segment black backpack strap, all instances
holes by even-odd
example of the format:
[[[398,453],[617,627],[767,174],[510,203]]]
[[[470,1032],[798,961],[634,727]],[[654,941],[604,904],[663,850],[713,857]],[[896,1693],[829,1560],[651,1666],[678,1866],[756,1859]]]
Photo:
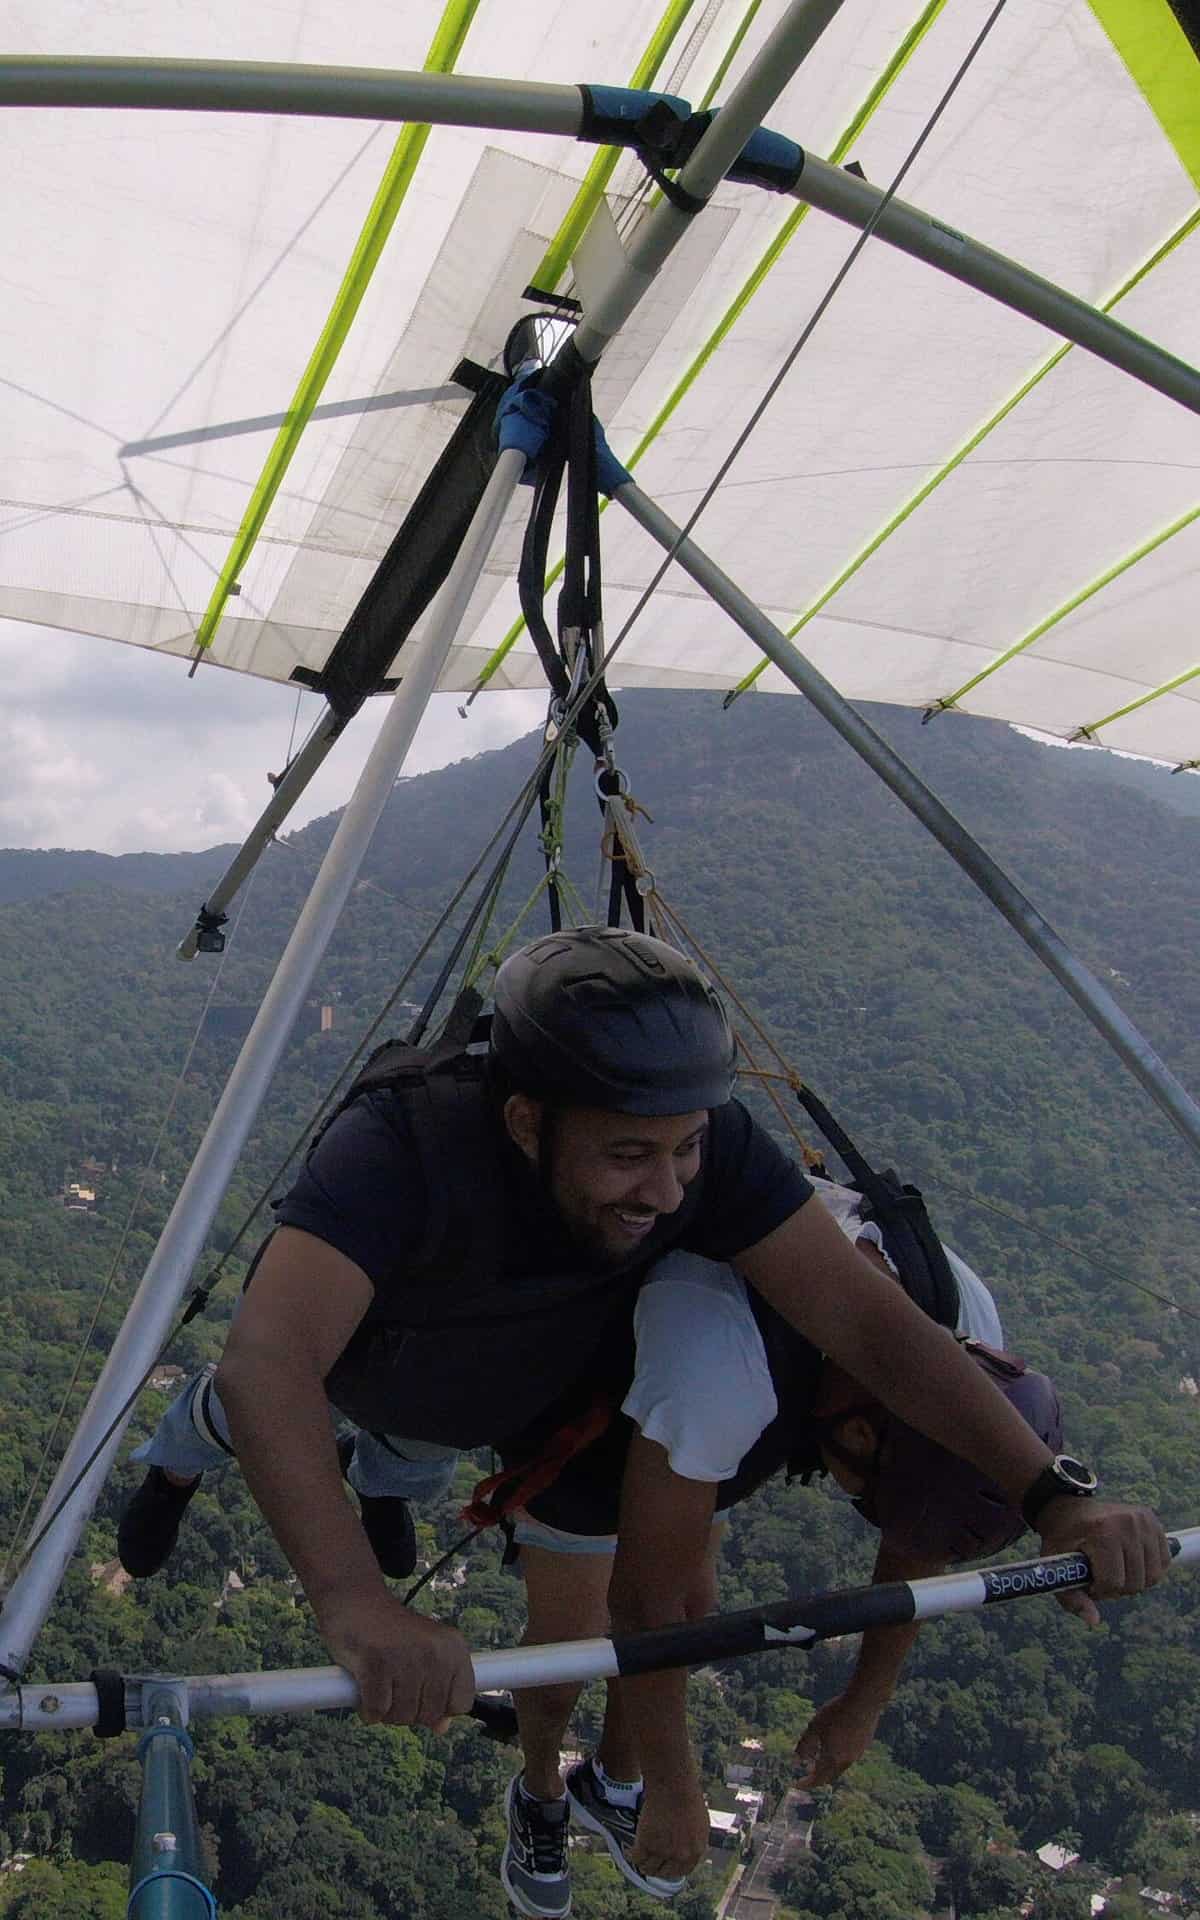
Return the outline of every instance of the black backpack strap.
[[[941,1242],[933,1226],[919,1188],[901,1181],[891,1168],[881,1173],[871,1166],[826,1107],[808,1087],[796,1088],[798,1099],[846,1165],[858,1190],[868,1203],[869,1217],[879,1226],[887,1253],[893,1260],[906,1291],[918,1306],[939,1324],[955,1329],[960,1305],[958,1287]]]
[[[490,1016],[480,1016],[481,998],[471,989],[457,998],[435,1042],[424,1048],[394,1037],[381,1043],[315,1133],[307,1152],[310,1157],[334,1121],[358,1100],[375,1095],[398,1095],[399,1112],[381,1103],[380,1114],[400,1131],[409,1131],[419,1159],[427,1202],[424,1232],[412,1255],[412,1270],[430,1284],[445,1275],[489,1267],[496,1260],[486,1225],[499,1217],[493,1194],[484,1191],[495,1156],[488,1138],[490,1119],[484,1097],[471,1098],[468,1086],[479,1093],[485,1069],[482,1055],[490,1030]]]

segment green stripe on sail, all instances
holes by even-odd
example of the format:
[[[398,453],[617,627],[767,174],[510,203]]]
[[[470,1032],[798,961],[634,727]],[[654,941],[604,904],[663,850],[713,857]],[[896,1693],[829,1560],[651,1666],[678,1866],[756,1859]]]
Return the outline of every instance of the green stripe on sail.
[[[1200,64],[1167,0],[1090,0],[1091,8],[1166,135],[1195,186],[1200,192]]]
[[[547,291],[556,289],[625,149],[618,147],[602,148],[593,159],[571,206],[538,269],[533,283]],[[671,0],[628,84],[634,89],[651,87],[664,58],[695,0]]]
[[[663,429],[765,279],[811,209],[803,205],[792,210],[735,297],[650,424],[624,465],[632,471]],[[948,0],[929,0],[831,150],[830,164],[840,164],[946,5]],[[516,618],[483,667],[473,689],[472,698],[490,682],[524,629],[524,618]],[[706,91],[705,104],[709,102],[750,23],[753,9],[742,21],[713,86]],[[544,584],[547,591],[564,569],[561,557],[548,573]]]
[[[883,545],[1070,352],[1074,343],[1065,341],[1039,364],[1032,374],[928,478],[857,552],[785,632],[792,639],[816,616]],[[1100,308],[1107,313],[1194,232],[1200,223],[1200,209],[1185,219],[1168,238],[1144,260]],[[932,711],[942,711],[952,707],[966,691],[990,675],[1046,629],[1041,627],[958,689],[933,703]],[[770,664],[764,657],[735,687],[730,699],[749,689]],[[1060,610],[1051,620],[1062,617],[1069,608]]]
[[[1073,737],[1078,740],[1093,739],[1099,730],[1136,711],[1200,675],[1200,664],[1186,670],[1160,686],[1147,692],[1101,719],[1080,728]],[[1197,764],[1188,761],[1189,766]]]
[[[1177,534],[1200,519],[1200,506],[1196,506],[1153,535],[1078,591],[961,687],[949,699],[936,701],[932,711],[943,711],[960,700],[975,687],[1029,648],[1078,608]],[[1144,699],[1133,704],[1144,704]]]
[[[198,652],[209,648],[231,593],[263,527],[305,429],[336,362],[415,173],[429,135],[428,125],[408,125],[401,132],[356,244],[337,295],[258,480],[195,637]],[[423,66],[426,72],[451,72],[481,0],[449,0]]]

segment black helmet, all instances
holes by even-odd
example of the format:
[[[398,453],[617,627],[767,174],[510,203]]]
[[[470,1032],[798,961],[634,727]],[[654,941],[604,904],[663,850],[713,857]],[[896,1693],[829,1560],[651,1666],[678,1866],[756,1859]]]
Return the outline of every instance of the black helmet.
[[[569,930],[546,936],[512,954],[497,972],[491,1053],[512,1087],[535,1096],[644,1116],[682,1114],[723,1105],[731,1096],[735,1044],[721,1001],[690,961],[664,942],[626,929],[597,927]]]

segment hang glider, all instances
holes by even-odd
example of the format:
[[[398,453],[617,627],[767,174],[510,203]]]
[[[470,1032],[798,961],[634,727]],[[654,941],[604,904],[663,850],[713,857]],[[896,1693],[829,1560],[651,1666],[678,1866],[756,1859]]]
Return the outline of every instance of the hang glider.
[[[455,370],[495,365],[528,288],[586,297],[659,197],[642,155],[578,131],[577,88],[651,88],[703,109],[744,75],[782,11],[779,0],[619,1],[599,11],[474,0],[354,8],[358,76],[310,78],[344,58],[347,40],[333,16],[295,7],[168,12],[50,0],[25,20],[21,58],[0,62],[0,98],[31,103],[1,115],[8,238],[0,421],[8,473],[0,532],[0,616],[104,636],[272,678],[318,685],[350,617],[471,399]],[[1200,544],[1195,365],[1200,352],[1200,63],[1169,0],[1054,0],[1003,12],[917,159],[891,207],[703,516],[703,545],[846,696],[979,713],[1188,765],[1200,759],[1200,665],[1193,615]],[[596,372],[595,408],[639,485],[683,524],[798,336],[988,17],[984,0],[886,0],[842,8],[770,112],[806,161],[793,187],[777,194],[725,181]],[[628,638],[613,684],[786,690],[789,683],[678,568]],[[439,684],[459,690],[540,685],[540,666],[511,587],[521,516],[511,513],[484,570]],[[1156,349],[1134,378],[1045,322],[975,291],[988,249],[1104,313]],[[634,608],[660,557],[639,528],[612,514],[606,540],[610,627]],[[522,84],[474,83],[476,125],[387,124],[389,74],[422,71],[461,115],[475,74]],[[59,102],[107,98],[93,63],[138,61],[105,81],[125,109],[63,112]],[[206,61],[219,47],[225,67],[183,70],[154,63]],[[311,76],[273,75],[260,64],[287,61]],[[602,198],[612,214],[577,245]],[[204,99],[225,111],[166,111]]]
[[[332,661],[497,363],[522,310],[579,319],[545,381],[572,360],[560,399],[591,389],[578,443],[591,466],[592,402],[625,468],[606,557],[613,626],[647,598],[665,545],[679,562],[622,649],[614,685],[799,686],[851,737],[844,694],[982,711],[1187,762],[1197,758],[1188,572],[1198,508],[1189,497],[1199,386],[1197,64],[1166,0],[1047,0],[1034,17],[930,0],[916,16],[897,3],[672,1],[656,23],[630,0],[580,30],[578,7],[515,7],[491,0],[355,10],[356,50],[375,66],[331,72],[333,26],[287,6],[250,19],[221,3],[201,23],[101,7],[83,24],[48,0],[32,52],[0,63],[13,206],[1,413],[12,479],[0,544],[0,616],[68,628],[327,691],[336,722]],[[44,1502],[0,1616],[1,1721],[25,1727],[152,1719],[140,1848],[177,1838],[156,1826],[169,1791],[187,1792],[180,1731],[188,1709],[332,1706],[351,1697],[336,1672],[135,1684],[115,1675],[27,1700],[21,1674],[144,1377],[165,1337],[303,997],[433,688],[543,685],[544,660],[513,591],[526,452],[502,438],[431,569],[445,580],[373,678],[400,688],[93,1395]],[[1002,875],[1003,906],[1194,1142],[1200,1114]],[[1088,1580],[1086,1560],[1016,1570],[890,1594],[896,1620]],[[816,1600],[737,1623],[726,1649],[810,1641],[859,1617]],[[597,608],[558,662],[581,706],[601,635]],[[639,1650],[599,1642],[579,1673],[635,1671]],[[199,1886],[188,1857],[166,1868],[148,1857],[134,1896],[163,1878]],[[930,804],[895,767],[884,775],[923,818]],[[850,260],[840,222],[875,237]],[[1192,1528],[1171,1541],[1181,1561],[1197,1557]],[[686,539],[701,504],[707,553]],[[905,159],[910,206],[889,189]],[[959,828],[926,819],[954,851]],[[394,146],[376,121],[406,121]]]

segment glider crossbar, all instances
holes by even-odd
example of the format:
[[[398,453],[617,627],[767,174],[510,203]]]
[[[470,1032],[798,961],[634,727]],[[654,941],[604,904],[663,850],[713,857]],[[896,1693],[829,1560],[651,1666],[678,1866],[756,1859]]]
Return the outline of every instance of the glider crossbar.
[[[1200,413],[1200,372],[1084,300],[906,202],[886,196],[883,189],[808,154],[792,196],[860,230],[871,224],[875,237],[1052,330],[1194,412]]]
[[[455,75],[445,72],[225,61],[158,60],[119,57],[7,56],[0,58],[0,107],[141,109],[363,119],[577,136],[582,112],[578,85]]]
[[[851,556],[786,629],[787,638],[793,639],[825,608],[936,491],[960,469],[977,449],[1073,350],[1074,341],[1064,341],[1041,360],[1016,388],[950,453]],[[1189,214],[1100,304],[1099,312],[1107,314],[1200,227],[1200,208]],[[930,703],[929,716],[953,708],[979,680],[1005,664],[1011,653],[1001,656],[973,680]],[[769,664],[763,659],[735,687],[726,704],[753,686]],[[1074,603],[1060,608],[1037,633],[1025,636],[1025,645],[1072,610]],[[1097,587],[1153,549],[1146,546],[1096,583]]]
[[[911,1623],[1086,1587],[1092,1578],[1087,1557],[1072,1552],[908,1582],[901,1581],[806,1595],[760,1607],[636,1634],[482,1652],[472,1656],[476,1685],[481,1693],[630,1676],[794,1647],[804,1649],[828,1639],[881,1626]],[[186,1679],[189,1718],[343,1709],[357,1705],[356,1685],[343,1668],[330,1667],[265,1673],[195,1676]],[[48,1732],[92,1726],[98,1715],[97,1689],[91,1682],[57,1686],[38,1681],[0,1696],[0,1731]],[[1200,1526],[1168,1534],[1175,1566],[1200,1565]]]

